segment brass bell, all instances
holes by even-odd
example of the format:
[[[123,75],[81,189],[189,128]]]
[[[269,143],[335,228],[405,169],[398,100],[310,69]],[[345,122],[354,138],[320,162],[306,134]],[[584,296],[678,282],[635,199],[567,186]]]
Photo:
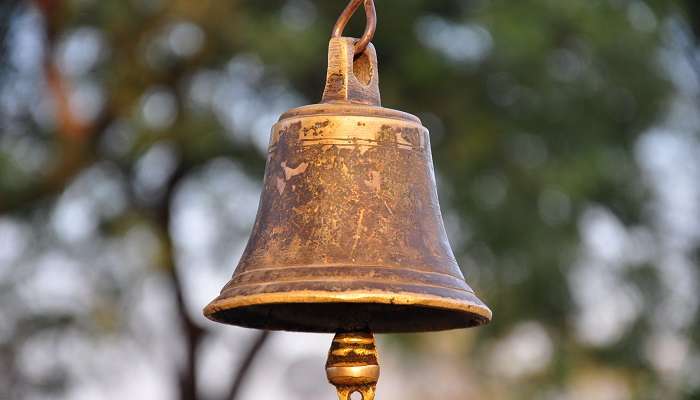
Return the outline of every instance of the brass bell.
[[[204,314],[215,321],[253,328],[318,332],[367,329],[377,332],[431,331],[480,325],[490,319],[491,313],[464,280],[448,242],[439,207],[427,130],[415,115],[380,107],[376,53],[372,44],[355,60],[354,39],[341,37],[330,40],[327,80],[321,104],[300,107],[284,113],[272,129],[262,194],[258,212],[251,236],[233,277],[215,300],[206,307]]]
[[[376,53],[366,34],[361,40],[340,36],[345,24],[361,1],[353,1],[339,21],[329,45],[327,79],[321,103],[288,110],[272,128],[260,205],[250,239],[232,278],[203,312],[207,317],[218,322],[260,329],[317,332],[407,332],[430,331],[476,326],[490,321],[491,312],[466,283],[448,242],[438,202],[428,131],[417,117],[407,113],[381,107]],[[375,29],[371,20],[367,30]]]

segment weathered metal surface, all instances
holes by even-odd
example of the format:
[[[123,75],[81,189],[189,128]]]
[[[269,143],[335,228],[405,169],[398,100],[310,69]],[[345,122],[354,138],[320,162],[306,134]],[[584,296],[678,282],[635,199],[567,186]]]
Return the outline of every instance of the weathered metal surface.
[[[356,392],[362,394],[362,400],[374,400],[376,385],[379,379],[380,371],[374,337],[372,333],[366,332],[356,332],[352,333],[336,333],[330,348],[326,365],[326,371],[329,382],[335,386],[340,400],[350,400],[352,394]]]
[[[379,77],[376,69],[377,63],[376,51],[371,43],[367,45],[366,50],[356,59],[353,47],[353,40],[348,38],[334,38],[330,41],[328,53],[328,66],[326,84],[321,103],[346,103],[361,104],[380,107]]]
[[[332,38],[329,48],[329,69],[323,103],[289,110],[272,129],[263,189],[257,218],[248,244],[233,277],[215,300],[206,307],[204,315],[216,321],[255,328],[324,332],[368,330],[376,332],[403,332],[440,330],[480,325],[491,319],[491,312],[476,296],[464,280],[448,242],[439,208],[427,129],[413,115],[380,107],[376,57],[371,43],[361,58],[353,58],[353,38]]]

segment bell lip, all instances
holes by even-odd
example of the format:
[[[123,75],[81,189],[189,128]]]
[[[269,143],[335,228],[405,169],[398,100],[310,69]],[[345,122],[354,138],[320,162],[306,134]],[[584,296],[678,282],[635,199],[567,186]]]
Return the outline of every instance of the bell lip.
[[[367,303],[427,308],[470,314],[477,317],[475,324],[457,326],[445,329],[407,330],[397,330],[385,331],[385,333],[416,332],[421,332],[460,329],[484,325],[491,321],[493,314],[489,307],[484,304],[469,303],[463,300],[453,299],[426,294],[407,292],[396,293],[357,291],[336,292],[303,290],[280,293],[265,293],[214,299],[203,310],[204,316],[212,321],[232,325],[236,325],[216,317],[219,312],[252,306],[280,304],[360,303]],[[309,330],[309,332],[322,332],[319,330]],[[270,329],[274,330],[285,330],[283,329]]]
[[[375,106],[337,101],[339,102],[329,102],[306,105],[291,109],[285,112],[279,117],[278,122],[288,119],[303,117],[320,116],[356,116],[384,118],[399,120],[418,124],[422,125],[421,119],[410,113],[380,106]]]

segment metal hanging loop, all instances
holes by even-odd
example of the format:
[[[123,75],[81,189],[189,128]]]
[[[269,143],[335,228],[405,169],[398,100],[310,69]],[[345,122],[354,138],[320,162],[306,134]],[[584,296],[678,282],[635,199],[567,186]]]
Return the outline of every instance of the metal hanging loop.
[[[359,7],[363,2],[367,21],[366,27],[362,37],[354,45],[355,54],[358,55],[363,52],[371,41],[375,33],[377,24],[377,19],[375,7],[373,0],[351,0],[339,17],[333,29],[332,36],[333,38],[341,37],[344,30],[347,24]]]

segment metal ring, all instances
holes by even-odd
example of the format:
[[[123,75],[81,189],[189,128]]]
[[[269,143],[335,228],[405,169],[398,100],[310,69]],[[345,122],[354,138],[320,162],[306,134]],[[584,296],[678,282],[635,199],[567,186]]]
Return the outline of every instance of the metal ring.
[[[365,12],[367,20],[367,24],[362,37],[354,45],[355,54],[358,55],[362,53],[370,42],[375,34],[377,23],[376,11],[373,0],[351,0],[339,17],[333,29],[332,36],[334,38],[341,37],[346,25],[362,3],[364,3]]]

